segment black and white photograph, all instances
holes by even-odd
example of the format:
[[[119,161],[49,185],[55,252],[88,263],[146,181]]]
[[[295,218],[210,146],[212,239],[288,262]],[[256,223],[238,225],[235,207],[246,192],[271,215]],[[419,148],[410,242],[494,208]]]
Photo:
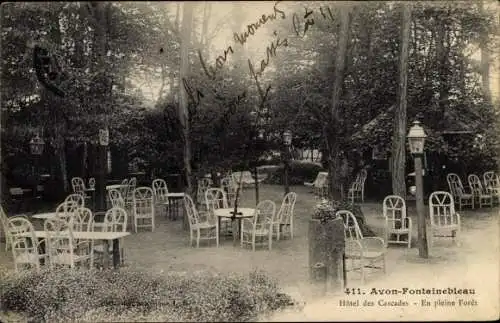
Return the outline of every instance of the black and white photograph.
[[[178,322],[469,321],[500,320],[500,5],[494,0],[463,1],[145,1],[5,2],[0,5],[1,43],[0,134],[0,322],[52,323],[81,322]]]

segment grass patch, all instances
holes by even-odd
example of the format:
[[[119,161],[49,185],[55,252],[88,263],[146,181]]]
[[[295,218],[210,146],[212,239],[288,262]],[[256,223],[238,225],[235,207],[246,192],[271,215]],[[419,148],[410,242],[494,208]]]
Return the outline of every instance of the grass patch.
[[[262,272],[253,272],[248,275],[230,274],[217,274],[206,272],[184,275],[177,273],[157,276],[127,269],[99,271],[59,269],[3,274],[0,281],[1,310],[25,314],[29,321],[44,322],[166,321],[254,321],[260,316],[292,305],[293,301],[288,295],[281,293],[275,281]]]

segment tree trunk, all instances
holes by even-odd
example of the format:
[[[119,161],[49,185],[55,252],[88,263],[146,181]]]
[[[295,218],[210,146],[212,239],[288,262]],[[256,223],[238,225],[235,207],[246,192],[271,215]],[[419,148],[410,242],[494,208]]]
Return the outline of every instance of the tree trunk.
[[[448,105],[449,90],[448,81],[448,70],[447,54],[445,46],[447,30],[446,22],[443,20],[446,19],[442,14],[437,18],[438,22],[438,26],[436,44],[436,51],[438,63],[438,70],[439,92],[439,112],[438,116],[441,128],[444,129],[445,125],[445,119],[446,109]]]
[[[170,78],[169,87],[170,93],[175,93],[175,71],[170,70]],[[180,4],[179,1],[176,5],[176,11],[175,26],[177,29],[178,31],[180,28],[180,21],[179,23],[180,15]],[[181,82],[178,83],[181,84]]]
[[[88,173],[87,161],[88,157],[88,147],[87,142],[84,142],[83,144],[82,163],[82,169],[81,171],[82,177],[86,177]]]
[[[406,139],[407,115],[407,92],[408,70],[409,43],[411,16],[411,12],[410,3],[403,3],[402,14],[402,23],[400,49],[399,80],[397,103],[392,143],[392,167],[391,171],[392,175],[392,188],[393,194],[398,195],[405,199],[406,195],[405,175],[406,171],[406,147],[405,143]]]
[[[325,136],[327,140],[327,144],[329,171],[329,194],[332,199],[338,199],[342,197],[340,179],[342,178],[341,169],[341,144],[340,117],[340,100],[342,92],[345,74],[347,48],[349,41],[350,15],[351,9],[350,4],[341,4],[340,11],[340,25],[339,38],[336,52],[333,90],[331,102],[330,120],[324,127]]]
[[[490,77],[490,54],[488,48],[488,33],[484,30],[480,35],[480,45],[479,43],[481,54],[481,60],[480,67],[482,83],[483,92],[487,101],[491,102]],[[485,16],[483,0],[478,2],[479,9],[481,16]]]
[[[104,104],[101,107],[100,112],[104,119],[102,124],[97,126],[99,130],[108,128],[108,113],[106,105],[109,100],[111,92],[111,83],[107,75],[106,69],[107,65],[106,59],[108,48],[108,40],[110,7],[111,3],[107,3],[98,1],[87,4],[91,14],[90,16],[94,30],[94,35],[95,47],[93,52],[95,65],[94,66],[94,72],[97,74],[95,95],[101,99]],[[106,211],[106,192],[105,188],[106,184],[107,164],[107,145],[102,145],[98,143],[98,167],[96,182],[96,192],[97,200],[96,207],[98,211]]]
[[[200,44],[206,49],[208,49],[208,40],[207,36],[209,23],[211,15],[212,5],[210,2],[205,2],[204,5],[203,21],[202,25],[202,29],[200,39]]]
[[[69,192],[69,183],[67,173],[67,168],[66,151],[64,135],[66,132],[64,122],[65,121],[61,120],[55,123],[54,135],[55,143],[55,153],[58,159],[59,163],[59,169],[64,192],[65,194]]]
[[[181,127],[183,143],[183,160],[186,188],[186,192],[191,195],[192,189],[191,179],[192,175],[191,162],[191,143],[190,134],[189,111],[188,107],[189,103],[188,96],[184,86],[179,86],[180,94],[180,102],[178,112]],[[180,77],[179,85],[181,84],[181,80],[189,75],[189,50],[191,38],[193,4],[189,2],[185,2],[183,5],[183,14],[181,34],[182,39],[181,44],[181,54]]]

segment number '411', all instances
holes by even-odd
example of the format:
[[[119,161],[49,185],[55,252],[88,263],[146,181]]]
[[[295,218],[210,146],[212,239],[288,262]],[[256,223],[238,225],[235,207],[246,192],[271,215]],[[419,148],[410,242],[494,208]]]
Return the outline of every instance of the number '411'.
[[[344,292],[345,294],[350,295],[361,295],[362,293],[360,288],[346,288]]]

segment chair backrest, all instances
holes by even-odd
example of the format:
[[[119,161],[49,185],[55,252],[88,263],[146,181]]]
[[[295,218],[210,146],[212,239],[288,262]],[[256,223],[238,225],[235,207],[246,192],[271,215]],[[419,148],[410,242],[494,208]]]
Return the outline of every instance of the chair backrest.
[[[454,201],[453,197],[449,192],[441,191],[432,192],[429,198],[429,214],[431,222],[431,226],[437,226],[435,227],[452,225],[457,223],[457,216],[455,210]]]
[[[232,172],[231,174],[233,181],[233,182],[238,183],[240,182],[240,178],[242,178],[242,176],[243,176],[241,172]]]
[[[363,185],[367,177],[367,173],[366,169],[362,169],[359,173],[360,179],[360,181]]]
[[[8,218],[6,214],[3,209],[4,208],[0,206],[0,225],[2,225],[2,229],[4,230],[5,233],[7,230]]]
[[[88,181],[89,187],[89,189],[95,189],[96,181],[94,177],[90,177]]]
[[[204,202],[205,194],[206,190],[210,187],[210,183],[208,178],[202,178],[198,180],[197,185],[197,202],[201,204]]]
[[[133,204],[134,214],[137,216],[147,216],[154,217],[154,211],[153,190],[149,187],[137,187],[133,192]]]
[[[210,210],[222,208],[227,208],[229,207],[226,193],[223,190],[219,188],[208,188],[205,192],[205,201],[207,209],[208,210]]]
[[[387,227],[394,229],[402,229],[408,227],[407,222],[406,204],[404,199],[397,195],[389,195],[384,198],[383,203],[383,214],[386,220]]]
[[[488,189],[494,187],[499,187],[500,185],[500,180],[497,174],[496,175],[494,171],[488,171],[483,174],[483,180],[486,188]]]
[[[13,216],[15,217],[8,218],[6,222],[6,228],[9,233],[9,235],[13,237],[20,234],[27,233],[33,233],[33,236],[29,235],[30,239],[34,237],[34,231],[32,223],[25,217],[21,216]]]
[[[31,222],[27,219],[23,217],[12,217],[6,221],[6,229],[9,233],[11,237],[11,247],[14,259],[15,262],[23,256],[30,255],[34,257],[35,261],[38,261],[37,254],[38,256],[37,240],[34,232],[34,228]],[[17,270],[17,264],[16,267]]]
[[[70,259],[70,265],[74,264],[73,263],[73,254],[75,245],[75,241],[73,235],[73,230],[71,224],[61,219],[57,218],[54,218],[45,220],[44,225],[44,229],[46,233],[46,238],[47,252],[49,256],[49,260],[53,258],[53,257],[64,256],[64,259]]]
[[[168,189],[166,181],[162,179],[157,179],[153,180],[152,185],[153,191],[155,198],[156,201],[167,201],[168,199]]]
[[[279,210],[277,216],[278,221],[283,224],[290,224],[293,220],[294,208],[297,196],[298,195],[294,192],[288,192],[284,197]]]
[[[85,200],[84,196],[78,193],[73,193],[71,194],[70,194],[66,197],[65,202],[71,201],[75,202],[78,206],[79,207],[84,207],[85,205]]]
[[[128,195],[129,182],[130,181],[126,178],[122,180],[121,184],[122,186],[119,190],[123,198],[126,199]]]
[[[471,175],[468,175],[468,182],[473,194],[478,195],[483,194],[484,192],[482,184],[480,179],[477,175],[473,174],[469,174]]]
[[[106,212],[104,220],[104,231],[115,232],[125,232],[127,228],[127,217],[128,219],[127,213],[123,208],[117,207],[113,207]]]
[[[187,194],[185,194],[183,200],[184,198],[184,206],[188,219],[188,221],[191,228],[199,222],[199,217],[198,212],[196,208],[196,206],[192,198]]]
[[[202,189],[203,191],[203,192],[210,187],[211,183],[211,180],[208,178],[204,177],[198,180],[198,189]]]
[[[359,240],[363,239],[363,235],[359,226],[357,222],[356,218],[352,212],[347,210],[340,210],[336,212],[336,215],[342,217],[344,225],[344,238],[348,240]]]
[[[93,231],[94,221],[92,212],[89,208],[81,207],[83,208],[79,208],[74,212],[73,212],[71,216],[72,226],[73,231]]]
[[[364,169],[362,169],[356,176],[355,180],[354,181],[351,185],[351,189],[352,188],[356,190],[362,190],[363,187],[367,177],[367,171]]]
[[[236,190],[236,186],[234,181],[232,177],[231,176],[227,176],[221,179],[221,188],[225,191],[229,193],[237,191]]]
[[[276,206],[274,202],[270,200],[264,200],[259,202],[256,208],[253,220],[254,220],[254,227],[258,228],[265,227],[269,225],[274,222],[275,217],[276,213]]]
[[[71,182],[74,194],[75,193],[84,193],[85,187],[85,183],[83,179],[79,177],[73,177],[71,180]]]
[[[56,217],[66,219],[74,212],[79,208],[79,205],[74,201],[65,201],[58,205],[56,209]]]
[[[457,174],[453,173],[449,173],[448,175],[447,173],[447,180],[451,194],[454,196],[461,196],[464,194],[464,190],[463,185],[460,178]]]
[[[133,177],[129,180],[125,197],[126,200],[130,200],[133,199],[134,191],[136,189],[137,183],[137,179],[134,177]]]
[[[125,208],[125,201],[120,191],[116,189],[110,189],[109,191],[108,189],[108,194],[112,207],[116,207]]]

